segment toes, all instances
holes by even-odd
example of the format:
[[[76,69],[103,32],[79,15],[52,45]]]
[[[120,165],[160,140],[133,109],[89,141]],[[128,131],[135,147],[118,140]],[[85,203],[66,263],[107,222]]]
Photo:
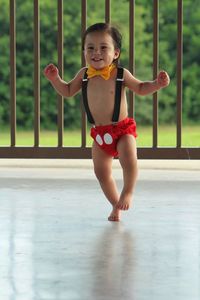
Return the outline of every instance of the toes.
[[[125,206],[121,204],[119,204],[118,203],[117,208],[121,210],[125,210]]]
[[[129,204],[122,204],[118,203],[116,207],[118,208],[116,209],[123,210],[128,210],[129,208]]]
[[[115,216],[109,216],[108,219],[109,221],[113,221],[116,222],[120,221],[119,217]]]

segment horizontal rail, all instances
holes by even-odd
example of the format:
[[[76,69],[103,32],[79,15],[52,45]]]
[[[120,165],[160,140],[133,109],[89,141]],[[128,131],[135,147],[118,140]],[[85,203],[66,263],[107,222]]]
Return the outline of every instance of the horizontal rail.
[[[55,158],[53,159],[59,158],[64,159],[62,158],[77,159],[91,159],[91,147],[0,147],[0,158],[48,158]],[[200,159],[200,153],[199,148],[170,148],[165,147],[155,148],[141,147],[143,148],[138,148],[138,158],[141,159],[196,159]]]

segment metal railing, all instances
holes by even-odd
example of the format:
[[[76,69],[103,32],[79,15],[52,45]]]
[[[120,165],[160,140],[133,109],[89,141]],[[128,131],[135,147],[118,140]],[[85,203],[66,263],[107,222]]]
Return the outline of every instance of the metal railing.
[[[10,94],[10,146],[6,147],[0,147],[0,158],[91,158],[91,148],[86,146],[86,138],[87,128],[86,115],[82,106],[81,146],[79,147],[63,147],[63,127],[64,120],[63,115],[64,113],[63,100],[59,95],[58,108],[58,147],[41,147],[40,144],[40,21],[39,0],[34,0],[34,145],[29,147],[16,146],[16,13],[15,0],[10,0]],[[182,76],[183,42],[183,0],[177,0],[177,94],[176,143],[176,147],[158,147],[158,97],[156,92],[153,96],[153,138],[152,147],[148,147],[138,148],[138,157],[144,159],[200,159],[200,148],[194,148],[182,147]],[[158,56],[159,44],[158,37],[159,23],[158,19],[159,9],[159,0],[153,0],[153,7],[153,75],[154,79],[157,75],[158,69]],[[61,78],[63,74],[63,0],[57,0],[58,37],[58,66]],[[129,0],[129,70],[133,73],[135,68],[134,45],[134,32],[135,26],[134,22],[135,0]],[[81,25],[82,35],[85,30],[87,23],[87,0],[82,0],[81,3]],[[105,21],[110,23],[110,0],[105,0]],[[132,116],[133,112],[135,98],[133,93],[129,92],[129,115]],[[82,54],[82,65],[84,65],[84,58]]]

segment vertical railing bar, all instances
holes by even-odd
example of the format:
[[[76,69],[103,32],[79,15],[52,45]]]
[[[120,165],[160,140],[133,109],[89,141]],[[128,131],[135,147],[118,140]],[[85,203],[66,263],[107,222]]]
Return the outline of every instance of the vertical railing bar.
[[[105,21],[106,23],[110,23],[110,0],[105,0]]]
[[[134,50],[135,42],[134,40],[135,36],[135,26],[134,22],[135,12],[135,0],[130,0],[129,3],[129,70],[134,76],[135,70],[135,48]],[[135,93],[129,90],[129,116],[132,117],[135,113],[135,108],[134,110],[135,102]]]
[[[86,147],[86,131],[87,127],[86,116],[83,104],[83,102],[82,100],[81,111],[81,147],[84,148]],[[82,0],[81,3],[81,36],[82,38],[86,29],[87,23],[87,0]],[[85,65],[85,61],[83,49],[81,48],[82,50],[82,55],[81,59],[82,67],[86,66]],[[81,46],[82,47],[82,43]]]
[[[154,0],[153,5],[153,78],[154,80],[157,76],[158,71],[159,53],[158,45],[159,35],[159,23],[158,19],[159,15],[159,0]],[[157,92],[153,94],[153,146],[155,149],[158,145],[158,96]]]
[[[57,19],[58,29],[57,42],[58,60],[58,64],[59,74],[62,79],[63,75],[63,0],[58,0],[57,5]],[[64,124],[63,126],[64,120],[63,116],[64,114],[64,108],[63,97],[59,95],[57,96],[58,104],[58,147],[62,147],[63,145],[63,130]]]
[[[182,0],[178,0],[177,3],[177,125],[177,147],[181,148],[182,140],[182,62],[183,44],[183,25],[182,27],[183,19],[183,4]]]
[[[34,146],[37,147],[39,146],[40,132],[40,23],[39,18],[40,20],[39,5],[39,0],[35,0],[34,3],[34,102],[35,100],[34,107]]]
[[[10,127],[11,143],[11,147],[15,146],[16,144],[16,7],[15,0],[10,0],[10,109],[11,107],[10,114]]]

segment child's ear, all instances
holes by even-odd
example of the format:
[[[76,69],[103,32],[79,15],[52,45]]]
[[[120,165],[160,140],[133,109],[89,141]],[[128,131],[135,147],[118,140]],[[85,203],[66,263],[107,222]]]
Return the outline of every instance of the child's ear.
[[[115,54],[114,58],[117,59],[120,55],[120,49],[116,48],[115,50]]]

